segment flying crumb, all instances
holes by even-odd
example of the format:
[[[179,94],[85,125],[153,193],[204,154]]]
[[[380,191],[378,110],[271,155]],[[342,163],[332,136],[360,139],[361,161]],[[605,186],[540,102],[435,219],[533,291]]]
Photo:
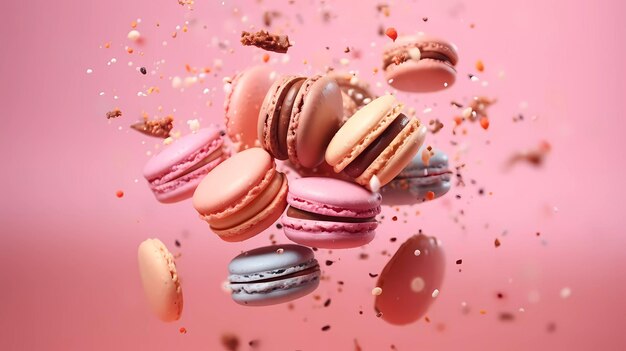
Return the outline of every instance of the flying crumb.
[[[106,115],[107,119],[111,119],[120,117],[122,114],[121,110],[117,109],[115,109],[106,113]]]
[[[221,343],[227,351],[238,351],[240,344],[239,338],[234,334],[230,333],[223,333],[221,337]]]
[[[247,46],[255,46],[264,50],[280,53],[287,53],[288,48],[292,46],[289,41],[288,36],[284,35],[279,35],[271,34],[266,31],[262,30],[255,33],[252,33],[244,31],[242,32],[240,41],[242,45]]]
[[[498,238],[496,238],[494,242],[494,245],[497,249],[501,244]]]
[[[143,122],[138,122],[130,126],[131,128],[149,136],[161,138],[165,138],[169,137],[170,133],[173,128],[173,116],[167,116],[162,119],[158,120],[149,120],[145,115]]]

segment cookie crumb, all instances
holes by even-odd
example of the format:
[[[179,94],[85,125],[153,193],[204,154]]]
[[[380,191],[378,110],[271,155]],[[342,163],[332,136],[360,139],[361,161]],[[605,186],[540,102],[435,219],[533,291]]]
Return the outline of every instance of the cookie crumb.
[[[280,53],[287,53],[288,48],[292,46],[289,41],[288,36],[284,35],[275,35],[263,30],[261,30],[255,33],[252,33],[244,31],[242,32],[240,41],[242,45],[247,46],[255,46],[264,50]]]
[[[497,237],[494,242],[494,245],[497,249],[501,244],[501,243]]]
[[[221,343],[227,351],[238,351],[240,344],[239,338],[234,334],[230,333],[223,333],[221,337]]]
[[[163,119],[151,121],[145,115],[143,122],[138,122],[130,126],[131,128],[144,134],[150,136],[154,137],[165,138],[169,137],[170,133],[173,128],[173,116],[167,116]]]
[[[330,325],[326,325],[321,328],[322,331],[326,331],[330,330],[331,326]]]
[[[115,109],[106,113],[106,118],[108,119],[117,118],[121,116],[122,116],[122,111],[116,108],[117,109]]]

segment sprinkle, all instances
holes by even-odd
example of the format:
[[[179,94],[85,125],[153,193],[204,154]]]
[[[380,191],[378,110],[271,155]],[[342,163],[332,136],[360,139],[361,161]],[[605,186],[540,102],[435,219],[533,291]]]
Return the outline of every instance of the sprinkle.
[[[571,289],[569,287],[565,287],[561,289],[560,294],[561,298],[566,299],[564,298],[568,298],[571,294]]]
[[[268,63],[270,59],[270,55],[266,53],[263,56],[263,62],[267,63],[267,61]]]
[[[89,68],[89,69],[86,70],[86,73],[89,74],[93,73],[93,70]]]
[[[329,297],[324,303],[325,304],[322,306],[327,307],[331,304],[331,300]]]
[[[390,27],[386,29],[385,34],[391,39],[395,42],[398,36],[398,34],[395,28],[391,27]]]
[[[462,259],[458,259],[457,261],[456,259],[456,264],[458,265],[462,264]]]
[[[425,287],[425,281],[420,277],[415,277],[411,282],[410,287],[412,291],[418,293],[422,291]]]
[[[239,348],[240,343],[239,339],[235,334],[229,333],[223,333],[221,337],[221,342],[225,349],[229,351],[237,351]]]
[[[375,175],[374,174],[370,180],[369,185],[369,186],[372,192],[376,193],[380,191],[381,185],[379,178]]]
[[[479,61],[476,61],[475,66],[476,70],[480,72],[483,72],[484,70],[484,65],[482,61],[481,60],[477,60]]]
[[[197,118],[192,120],[188,120],[187,123],[191,131],[194,132],[198,131],[200,128],[200,124]]]
[[[140,72],[144,75],[148,74],[147,73],[147,69],[145,67],[141,67],[140,70]]]
[[[378,287],[374,287],[376,288],[372,289],[372,295],[377,296],[381,295],[382,293],[382,288]]]
[[[284,249],[282,248],[280,248],[276,250],[277,255],[278,254],[282,254],[284,251]]]
[[[414,255],[416,256],[420,256],[421,252],[419,249],[417,249],[414,251]]]
[[[118,198],[122,198],[124,196],[124,192],[122,190],[118,190],[117,192],[116,190],[116,197]]]
[[[326,325],[321,328],[322,331],[326,331],[330,330],[331,326],[330,328],[330,325]]]
[[[435,193],[432,191],[428,191],[425,196],[427,201],[428,199],[429,201],[434,199],[435,197]]]
[[[187,332],[186,328],[184,327],[180,327],[179,331],[181,335],[182,334],[186,334]]]
[[[135,30],[131,30],[127,35],[127,38],[132,41],[138,41],[141,35],[139,31]]]
[[[489,127],[489,121],[488,117],[484,116],[483,115],[480,119],[480,124],[483,129],[487,130]]]
[[[335,262],[331,260],[330,260],[326,260],[325,262],[326,266],[330,266]]]
[[[435,298],[439,295],[439,291],[438,289],[434,289],[431,295],[434,299]]]
[[[498,238],[496,238],[494,242],[494,245],[497,249],[501,244]]]

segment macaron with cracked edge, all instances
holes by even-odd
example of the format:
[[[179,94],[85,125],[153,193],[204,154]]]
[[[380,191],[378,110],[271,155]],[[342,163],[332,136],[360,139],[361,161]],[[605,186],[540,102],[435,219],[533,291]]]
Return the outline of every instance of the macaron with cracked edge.
[[[222,163],[206,176],[197,187],[193,197],[193,204],[202,219],[208,222],[212,231],[225,241],[233,242],[246,240],[258,234],[273,224],[280,216],[286,207],[287,185],[287,179],[284,174],[276,170],[274,161],[267,151],[260,148],[250,148],[234,155]]]
[[[412,197],[417,197],[417,201],[426,201],[429,192],[432,192],[435,198],[441,197],[449,191],[451,187],[452,172],[449,168],[448,163],[448,157],[446,153],[438,149],[433,148],[430,152],[423,146],[411,161],[383,190],[385,194],[391,190],[408,191]],[[431,153],[431,156],[423,157],[424,152]]]
[[[288,209],[281,219],[286,236],[291,240],[299,244],[319,248],[337,249],[358,247],[366,244],[373,240],[378,224],[375,217],[380,213],[381,194],[373,193],[356,184],[332,178],[310,177],[293,180],[290,185],[287,200],[289,204]]]
[[[225,121],[227,134],[232,141],[236,152],[252,147],[259,146],[257,136],[256,124],[261,106],[267,92],[277,78],[276,72],[266,65],[260,66],[253,66],[241,72],[234,77],[231,85],[231,89],[225,100]]]
[[[262,247],[245,252],[235,257],[229,264],[229,287],[232,293],[232,299],[239,304],[249,306],[263,306],[284,303],[304,296],[315,290],[319,284],[320,278],[320,268],[312,250],[306,247],[291,244]]]
[[[229,156],[228,152],[223,148],[224,142],[219,130],[215,127],[201,129],[191,134],[185,136],[175,141],[148,161],[143,170],[143,174],[147,181],[157,200],[163,203],[171,203],[181,201],[191,197],[195,189],[203,177]]]
[[[340,126],[343,114],[343,107],[341,93],[336,81],[326,76],[317,75],[310,78],[295,76],[287,76],[280,79],[271,87],[266,96],[261,109],[258,120],[258,134],[262,147],[269,152],[275,158],[281,160],[289,159],[292,163],[308,168],[314,168],[323,162],[326,148],[331,139]]]
[[[387,80],[391,86],[399,90],[411,92],[435,92],[451,86],[456,81],[456,71],[455,66],[459,60],[456,46],[443,39],[421,34],[416,35],[399,37],[395,42],[388,44],[383,53],[383,69]]]
[[[424,141],[427,130],[426,126],[420,124],[419,120],[406,116],[401,111],[404,106],[391,95],[385,95],[376,99],[356,112],[340,129],[335,135],[328,146],[325,155],[326,162],[332,166],[337,173],[343,171],[358,183],[369,188],[372,177],[376,175],[382,187],[389,182],[409,163]]]
[[[183,307],[183,297],[181,283],[176,268],[173,256],[159,239],[147,239],[139,245],[138,252],[138,258],[139,270],[144,291],[150,306],[159,319],[166,322],[176,321],[180,318]]]
[[[436,238],[419,234],[411,237],[399,247],[397,251],[385,266],[381,272],[376,286],[382,289],[382,293],[375,298],[374,306],[376,311],[382,313],[381,318],[392,325],[404,325],[415,322],[424,316],[431,305],[436,299],[437,293],[433,296],[435,289],[439,290],[442,284],[445,270],[445,258],[443,250]]]

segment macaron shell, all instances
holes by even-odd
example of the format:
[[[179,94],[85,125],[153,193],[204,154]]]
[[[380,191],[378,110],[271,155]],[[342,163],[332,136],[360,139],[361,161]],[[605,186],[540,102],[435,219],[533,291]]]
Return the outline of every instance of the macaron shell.
[[[374,100],[356,112],[339,130],[332,139],[327,148],[325,154],[325,158],[328,164],[334,167],[336,172],[340,172],[376,139],[387,127],[401,111],[402,105],[391,95],[384,95]]]
[[[341,125],[343,125],[358,109],[358,107],[355,101],[343,91],[341,91],[342,100],[343,108],[343,115]]]
[[[157,239],[147,239],[139,245],[138,252],[138,258],[139,270],[144,291],[150,306],[153,311],[162,321],[169,322],[174,321],[179,319],[181,315],[183,306],[183,299],[182,290],[172,255],[161,241]]]
[[[371,179],[375,174],[378,178],[382,187],[395,178],[411,161],[423,143],[427,132],[426,126],[420,125],[418,120],[413,119],[391,143],[357,179],[356,177],[356,182],[368,188]]]
[[[409,45],[418,47],[421,51],[425,51],[425,50],[438,52],[445,55],[450,59],[452,64],[456,65],[458,61],[458,49],[454,44],[442,38],[432,36],[422,33],[419,34],[402,36],[398,38],[393,42],[384,47],[384,51],[386,52]]]
[[[268,65],[251,67],[245,70],[235,77],[231,86],[231,91],[225,102],[225,122],[228,135],[234,143],[234,150],[239,151],[252,147],[258,146],[257,131],[257,121],[262,104],[267,92],[275,81],[277,75]]]
[[[403,243],[381,272],[376,286],[382,288],[382,293],[375,298],[375,310],[382,313],[381,318],[390,324],[403,325],[415,322],[424,316],[430,306],[437,298],[432,297],[434,289],[441,289],[445,270],[445,257],[442,249],[435,238],[419,234],[413,236]],[[419,249],[419,255],[414,254]]]
[[[222,145],[222,141],[219,129],[215,127],[204,128],[180,138],[176,140],[150,159],[146,164],[143,170],[144,177],[149,181],[153,179],[167,174],[173,177],[183,172],[205,156],[200,155],[195,157],[200,150],[214,142],[214,146],[211,151],[216,149]]]
[[[286,199],[288,190],[287,178],[283,176],[283,183],[278,193],[272,202],[260,212],[258,214],[235,227],[224,229],[211,229],[216,234],[223,240],[229,242],[237,242],[246,240],[260,233],[275,223],[280,217],[287,205]],[[230,215],[236,216],[238,214],[236,213]]]
[[[231,275],[249,276],[256,273],[272,271],[282,269],[286,269],[308,263],[315,259],[313,251],[309,248],[298,245],[290,244],[281,244],[256,248],[242,253],[231,260],[228,266],[228,270]],[[282,252],[277,251],[282,248]]]
[[[273,159],[266,151],[260,148],[251,148],[234,155],[213,169],[199,184],[193,196],[193,206],[201,215],[222,218],[235,212],[248,204],[269,185],[276,172]]]
[[[247,306],[265,306],[278,304],[288,302],[304,296],[312,292],[318,287],[320,279],[319,278],[320,273],[318,270],[317,273],[306,276],[297,277],[284,279],[279,281],[257,284],[254,289],[264,290],[267,292],[260,292],[251,294],[243,293],[232,294],[232,298],[236,303]]]
[[[423,93],[440,91],[450,87],[456,82],[456,70],[448,65],[440,61],[431,59],[422,59],[418,61],[407,61],[399,65],[392,64],[385,69],[385,78],[392,87],[399,90],[409,92]]]
[[[434,148],[430,151],[435,155],[430,156],[428,160],[428,165],[425,165],[422,158],[422,154],[424,150],[424,146],[419,148],[418,152],[412,160],[398,176],[403,177],[424,176],[424,169],[428,169],[437,168],[447,169],[449,163],[449,159],[447,154],[441,150]]]
[[[296,219],[284,215],[281,220],[285,234],[290,240],[299,244],[318,248],[337,249],[352,248],[364,245],[372,241],[375,235],[375,230],[377,226],[377,222],[352,223],[342,222],[319,221]]]
[[[359,218],[366,218],[373,217],[380,213],[381,196],[377,193],[373,193],[356,184],[336,179],[319,177],[309,177],[294,180],[290,183],[288,199],[288,203],[296,208],[310,212],[329,216]]]
[[[287,140],[289,158],[292,162],[308,168],[315,167],[322,163],[327,146],[339,128],[343,117],[343,106],[340,89],[335,80],[325,76],[315,76],[307,79],[302,86],[296,98],[288,133]]]

